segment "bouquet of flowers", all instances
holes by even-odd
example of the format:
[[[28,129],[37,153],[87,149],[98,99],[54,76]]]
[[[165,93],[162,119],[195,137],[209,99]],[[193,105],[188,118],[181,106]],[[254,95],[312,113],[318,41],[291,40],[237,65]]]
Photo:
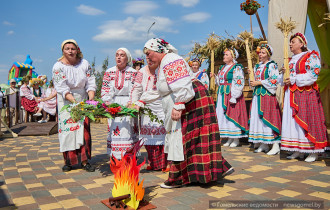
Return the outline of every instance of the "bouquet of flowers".
[[[257,1],[253,0],[246,0],[246,1],[240,4],[240,10],[242,11],[251,10],[255,11],[261,7],[261,6]]]
[[[116,103],[113,103],[108,105],[104,103],[101,99],[96,99],[92,101],[90,100],[85,100],[79,103],[71,104],[64,106],[61,111],[66,109],[70,113],[72,120],[76,122],[86,117],[90,118],[91,120],[95,121],[95,118],[108,118],[113,119],[116,117],[128,116],[135,117],[142,114],[148,115],[152,121],[155,121],[159,123],[164,123],[155,116],[149,108],[142,108],[139,110],[131,108],[126,107]]]

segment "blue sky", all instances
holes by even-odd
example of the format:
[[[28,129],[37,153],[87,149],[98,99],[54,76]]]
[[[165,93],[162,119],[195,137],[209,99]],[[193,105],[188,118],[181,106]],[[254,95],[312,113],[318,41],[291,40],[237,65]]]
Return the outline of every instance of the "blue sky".
[[[122,1],[99,0],[95,1],[79,0],[58,0],[54,1],[36,0],[25,1],[15,0],[6,0],[1,2],[0,15],[0,83],[7,83],[8,71],[14,62],[24,62],[27,54],[31,56],[35,70],[40,75],[46,75],[50,78],[53,65],[61,55],[60,45],[63,40],[73,38],[78,42],[85,59],[92,63],[95,57],[96,69],[100,71],[104,59],[109,55],[110,67],[115,65],[114,53],[120,47],[125,47],[129,49],[133,57],[141,57],[144,44],[148,38],[157,37],[163,38],[178,49],[180,55],[185,55],[192,49],[194,42],[205,43],[208,36],[212,32],[225,37],[229,34],[235,36],[243,30],[250,30],[250,20],[248,15],[240,11],[240,4],[244,0],[196,0]],[[266,34],[267,36],[268,6],[268,0],[258,0],[264,7],[258,10]],[[313,49],[317,48],[310,26],[307,23],[306,34],[309,44],[309,48]],[[255,16],[253,16],[253,30],[255,38],[261,36],[260,30]],[[147,31],[154,21],[155,23],[151,28],[148,35]]]

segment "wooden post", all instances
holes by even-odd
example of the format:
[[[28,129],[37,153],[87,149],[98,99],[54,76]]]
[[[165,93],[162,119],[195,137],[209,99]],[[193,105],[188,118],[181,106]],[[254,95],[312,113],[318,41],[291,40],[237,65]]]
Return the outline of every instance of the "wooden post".
[[[261,22],[257,11],[256,12],[255,14],[258,21],[259,26],[263,36],[264,40],[267,40],[263,27]]]

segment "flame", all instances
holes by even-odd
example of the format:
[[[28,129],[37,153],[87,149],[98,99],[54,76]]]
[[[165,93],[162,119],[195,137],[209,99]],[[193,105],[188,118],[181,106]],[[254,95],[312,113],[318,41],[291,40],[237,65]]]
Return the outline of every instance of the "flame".
[[[137,210],[139,203],[143,198],[145,191],[143,187],[143,180],[139,184],[139,174],[141,166],[144,165],[145,161],[138,166],[135,154],[132,156],[124,156],[121,160],[117,160],[114,156],[110,159],[110,169],[114,175],[115,181],[114,186],[112,192],[112,197],[116,197],[128,194],[132,195],[130,198],[123,200],[125,204]]]

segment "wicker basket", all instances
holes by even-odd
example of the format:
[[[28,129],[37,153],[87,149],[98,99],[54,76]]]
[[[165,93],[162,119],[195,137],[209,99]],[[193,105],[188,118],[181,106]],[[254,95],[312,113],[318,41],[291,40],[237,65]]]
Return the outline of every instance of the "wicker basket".
[[[251,15],[255,14],[257,10],[255,9],[249,9],[251,8],[243,10],[247,13],[245,14]]]

